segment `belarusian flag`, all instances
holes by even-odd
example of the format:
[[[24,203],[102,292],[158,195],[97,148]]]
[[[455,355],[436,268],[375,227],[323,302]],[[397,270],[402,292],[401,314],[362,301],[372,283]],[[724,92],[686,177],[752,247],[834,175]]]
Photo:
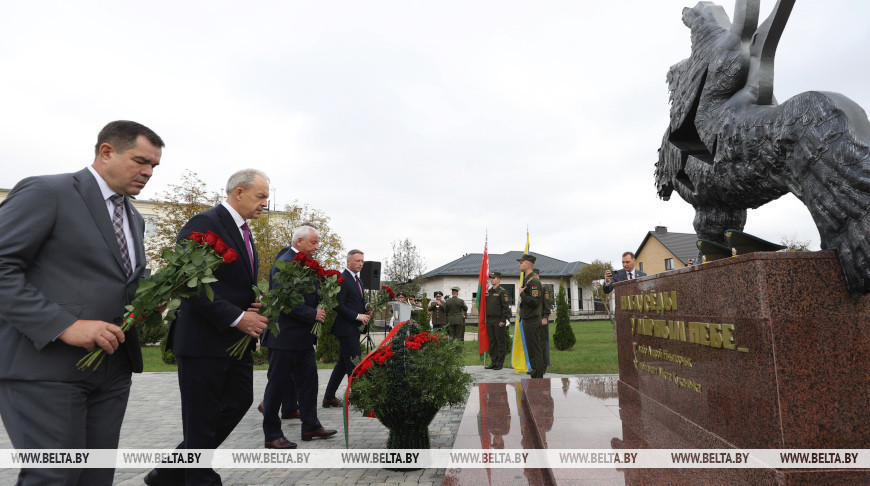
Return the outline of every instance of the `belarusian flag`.
[[[479,280],[476,303],[479,312],[478,333],[478,344],[480,359],[485,361],[485,357],[486,353],[489,349],[489,343],[486,322],[486,294],[489,288],[489,282],[488,278],[489,274],[488,253],[488,241],[486,241],[480,269]]]

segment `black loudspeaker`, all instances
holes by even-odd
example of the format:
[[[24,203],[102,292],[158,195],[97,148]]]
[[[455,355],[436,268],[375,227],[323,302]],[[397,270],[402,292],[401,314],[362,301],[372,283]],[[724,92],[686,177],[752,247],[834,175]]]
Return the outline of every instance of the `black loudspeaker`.
[[[379,290],[381,287],[380,279],[381,267],[381,263],[376,261],[365,261],[360,273],[362,286],[366,289],[373,290]]]

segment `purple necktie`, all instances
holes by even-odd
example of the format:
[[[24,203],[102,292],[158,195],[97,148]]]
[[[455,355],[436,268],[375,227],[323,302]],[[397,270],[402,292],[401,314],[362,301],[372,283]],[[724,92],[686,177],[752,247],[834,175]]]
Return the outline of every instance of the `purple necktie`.
[[[252,246],[250,230],[246,221],[241,227],[242,228],[247,252],[249,257],[251,271],[254,275],[254,267]]]
[[[633,277],[632,272],[627,272],[628,278],[629,280],[633,279]]]
[[[360,281],[357,275],[355,274],[354,276],[359,288],[361,295],[363,295],[364,296]]]
[[[116,193],[108,199],[114,204],[114,209],[112,219],[113,228],[119,247],[123,265],[127,278],[132,274],[132,266],[126,239],[123,228],[123,203],[124,197]]]

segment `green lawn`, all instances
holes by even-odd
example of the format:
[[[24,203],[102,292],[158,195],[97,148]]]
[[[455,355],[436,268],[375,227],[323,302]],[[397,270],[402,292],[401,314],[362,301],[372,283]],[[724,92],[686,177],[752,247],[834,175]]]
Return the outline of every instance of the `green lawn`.
[[[610,321],[579,321],[570,323],[578,340],[572,349],[565,351],[558,351],[551,341],[555,328],[550,331],[551,340],[550,345],[551,365],[546,372],[564,374],[601,374],[618,372],[617,352]],[[160,358],[159,347],[143,347],[144,372],[173,372],[177,370],[177,366],[164,364]],[[478,341],[468,341],[463,343],[464,365],[482,365],[477,353]],[[317,362],[318,368],[331,369],[335,364]],[[476,326],[467,326],[467,332],[477,332]],[[510,351],[504,364],[509,367],[510,359]],[[266,369],[267,365],[257,365],[254,369]],[[512,333],[516,326],[512,326]]]
[[[556,349],[552,341],[555,327],[550,330],[550,360],[551,364],[547,369],[547,373],[572,374],[597,374],[618,373],[617,349],[610,321],[578,321],[570,323],[578,342],[572,348],[565,351],[560,351]],[[482,365],[478,353],[478,341],[464,343],[464,351],[465,365]],[[505,367],[510,365],[510,349],[505,360]],[[467,332],[477,332],[477,327],[467,326]],[[512,326],[512,335],[517,326]],[[556,326],[551,321],[550,326]]]

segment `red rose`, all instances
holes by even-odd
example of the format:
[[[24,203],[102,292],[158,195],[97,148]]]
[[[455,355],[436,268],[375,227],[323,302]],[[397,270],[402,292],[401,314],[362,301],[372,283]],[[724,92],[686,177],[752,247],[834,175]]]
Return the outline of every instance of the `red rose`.
[[[337,278],[337,282],[339,285],[343,285],[344,281],[343,277],[340,275],[338,275]]]
[[[420,349],[422,345],[421,344],[421,343],[414,341],[409,341],[411,342],[406,342],[406,347],[410,349]]]
[[[205,243],[213,247],[220,239],[217,234],[209,230],[206,234],[205,239]]]
[[[188,237],[188,239],[199,243],[202,244],[204,243],[206,235],[204,233],[198,232],[192,232]]]
[[[224,264],[228,264],[233,262],[238,259],[238,255],[236,251],[230,248],[227,248],[227,249],[223,254],[222,256],[224,260]]]
[[[215,252],[222,257],[226,251],[230,249],[223,241],[219,239],[215,244],[214,247]]]
[[[301,252],[301,251],[297,253],[294,258],[294,261],[301,261],[305,260],[306,256],[307,256],[305,252]]]

